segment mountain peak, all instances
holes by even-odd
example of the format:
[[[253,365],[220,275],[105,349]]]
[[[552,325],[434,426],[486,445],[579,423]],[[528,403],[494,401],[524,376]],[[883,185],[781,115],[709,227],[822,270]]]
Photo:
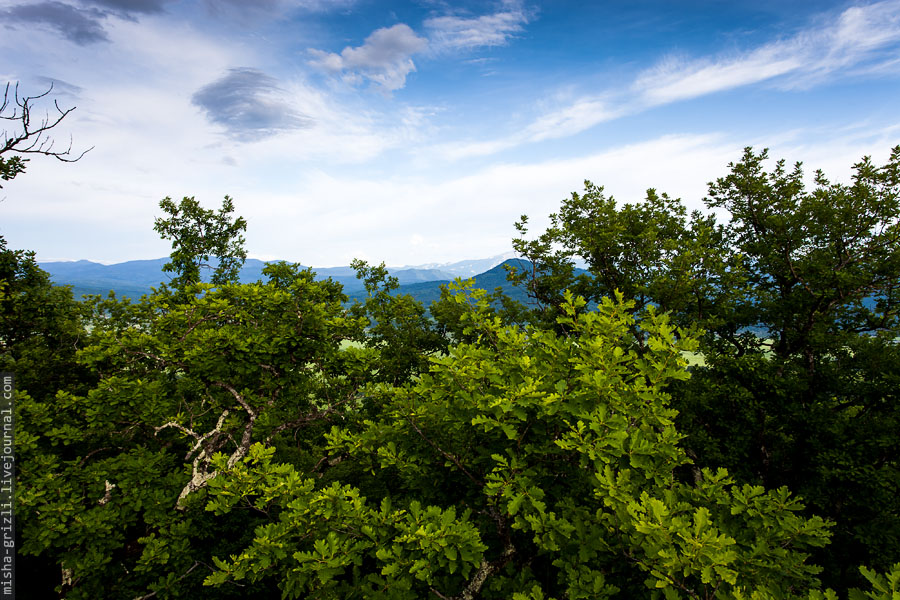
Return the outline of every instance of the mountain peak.
[[[432,269],[442,271],[450,274],[454,277],[468,278],[486,272],[503,263],[518,256],[515,251],[508,251],[508,252],[487,258],[479,259],[472,259],[453,262],[441,263],[431,263],[399,267],[399,269]]]

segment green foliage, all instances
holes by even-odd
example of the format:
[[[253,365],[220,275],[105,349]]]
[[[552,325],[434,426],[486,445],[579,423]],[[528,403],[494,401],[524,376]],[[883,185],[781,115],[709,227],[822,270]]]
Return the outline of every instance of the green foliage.
[[[475,304],[475,299],[469,295],[466,303],[460,302],[459,291],[476,285],[475,279],[464,280],[459,279],[441,287],[439,299],[431,303],[429,311],[437,324],[438,330],[453,343],[465,342],[470,343],[476,341],[476,337],[467,332],[468,327],[466,316]],[[511,298],[505,294],[503,288],[499,286],[490,294],[483,297],[488,303],[487,311],[493,316],[498,316],[504,325],[521,325],[528,322],[529,312],[526,306],[520,302]],[[518,269],[507,268],[504,272],[517,271]]]
[[[625,204],[619,209],[614,198],[605,196],[603,188],[586,181],[584,194],[574,193],[562,203],[559,213],[550,216],[551,226],[535,240],[527,240],[527,215],[515,225],[523,237],[513,241],[514,248],[534,264],[533,270],[511,273],[511,282],[524,286],[539,304],[538,319],[546,326],[552,326],[558,314],[563,292],[566,288],[594,303],[619,291],[635,303],[631,311],[641,315],[652,305],[669,312],[680,325],[709,327],[722,321],[722,316],[740,296],[744,287],[741,255],[723,255],[721,249],[726,243],[726,230],[712,217],[696,211],[689,218],[681,201],[649,189],[645,200],[637,204]],[[588,273],[576,276],[572,256],[578,256],[588,264]]]
[[[220,570],[207,578],[206,584],[216,586],[232,580],[254,582],[266,577],[277,577],[284,598],[417,598],[412,587],[446,580],[458,570],[457,579],[468,575],[477,565],[485,548],[465,513],[458,518],[454,509],[442,510],[434,505],[425,508],[413,500],[406,509],[392,509],[389,499],[383,500],[378,509],[369,506],[358,490],[346,485],[318,486],[314,479],[304,478],[289,464],[272,465],[272,451],[255,444],[246,460],[227,471],[227,475],[214,480],[211,486],[212,498],[206,508],[218,514],[226,513],[240,505],[250,506],[273,515],[273,522],[256,529],[252,545],[228,561],[215,559]],[[219,455],[216,467],[228,470],[227,458]]]
[[[25,163],[28,159],[23,159],[18,156],[7,158],[0,156],[0,178],[4,181],[8,181],[25,171]]]
[[[170,218],[156,218],[153,229],[164,239],[172,239],[171,261],[163,267],[163,271],[177,274],[170,282],[173,288],[179,290],[201,281],[201,268],[212,269],[208,262],[212,256],[218,260],[211,277],[211,283],[215,285],[237,281],[240,268],[246,258],[246,252],[243,247],[244,239],[242,232],[246,230],[246,220],[239,216],[232,221],[230,216],[234,209],[233,200],[226,196],[218,213],[204,208],[192,197],[185,197],[177,204],[167,197],[160,202],[160,206]]]
[[[33,252],[8,250],[5,238],[0,237],[0,370],[17,373],[17,387],[41,398],[54,395],[57,390],[74,388],[86,379],[87,373],[75,364],[75,352],[86,336],[83,326],[84,310],[73,298],[70,289],[53,286],[47,273],[39,268]]]
[[[826,565],[825,580],[843,590],[862,583],[855,565],[862,559],[885,570],[900,552],[900,447],[896,374],[900,365],[900,319],[900,146],[881,167],[867,158],[856,165],[852,184],[837,184],[817,171],[814,190],[807,191],[799,163],[789,172],[782,160],[766,171],[767,153],[746,149],[741,161],[729,165],[731,173],[710,184],[706,207],[731,214],[724,226],[698,211],[688,218],[682,203],[650,190],[644,203],[618,205],[589,182],[583,195],[573,194],[551,218],[551,227],[535,240],[516,239],[516,248],[536,265],[532,274],[513,277],[542,304],[531,320],[544,326],[561,313],[557,306],[566,288],[595,301],[620,289],[639,315],[653,307],[668,312],[675,323],[704,330],[700,340],[705,363],[692,369],[693,378],[672,387],[680,428],[687,436],[687,450],[700,466],[727,466],[742,482],[776,487],[787,485],[807,499],[810,512],[834,519],[836,544],[816,557]],[[571,258],[577,256],[588,262],[589,275],[574,277]],[[637,350],[645,352],[641,331],[634,330]],[[525,236],[525,218],[517,226]]]
[[[897,563],[892,566],[891,571],[884,575],[865,567],[860,567],[860,571],[867,581],[872,587],[872,591],[852,590],[849,596],[850,600],[896,600],[900,595],[900,563]]]
[[[817,568],[808,564],[804,549],[823,545],[828,538],[826,522],[799,516],[802,506],[784,489],[771,492],[734,483],[724,471],[708,472],[697,486],[678,482],[674,469],[689,462],[681,448],[664,388],[668,381],[687,378],[681,352],[697,347],[651,309],[642,327],[650,350],[642,357],[629,347],[626,338],[634,323],[629,302],[604,300],[596,312],[580,313],[584,301],[567,295],[563,305],[568,338],[546,330],[506,328],[489,310],[483,291],[455,295],[466,311],[467,330],[478,342],[453,346],[447,356],[433,359],[429,372],[403,386],[373,387],[373,414],[358,426],[334,427],[326,437],[331,456],[341,456],[367,474],[357,486],[317,484],[300,476],[291,465],[271,463],[264,448],[227,471],[222,457],[207,509],[221,513],[243,503],[270,514],[270,524],[257,530],[253,543],[240,553],[217,563],[221,571],[206,580],[211,586],[249,578],[277,578],[284,597],[363,598],[470,597],[507,598],[531,589],[531,597],[607,598],[616,593],[680,596],[727,597],[732,590],[753,589],[782,596],[815,585]],[[366,489],[382,496],[380,512],[368,505]]]
[[[355,391],[368,370],[359,370],[351,351],[341,351],[342,341],[357,336],[362,324],[344,314],[340,285],[315,281],[312,272],[282,263],[266,267],[268,282],[245,285],[227,283],[187,285],[179,294],[164,289],[135,304],[96,297],[87,304],[92,313],[90,343],[77,353],[77,365],[93,372],[97,382],[82,390],[41,398],[19,398],[17,438],[20,466],[17,482],[17,504],[23,539],[20,552],[53,561],[66,575],[59,592],[67,598],[136,597],[152,593],[164,597],[229,597],[229,591],[203,592],[201,585],[215,552],[229,552],[249,542],[255,517],[237,515],[214,519],[202,509],[207,485],[216,475],[213,455],[225,451],[231,464],[238,462],[255,442],[276,446],[302,463],[314,446],[317,435],[293,444],[291,436],[302,430],[319,430],[357,402]]]
[[[565,201],[546,232],[529,242],[524,216],[516,246],[533,265],[509,274],[538,302],[536,311],[459,281],[445,290],[429,317],[421,303],[401,294],[384,267],[354,262],[368,298],[349,307],[340,285],[287,262],[268,265],[257,283],[237,284],[246,226],[227,197],[218,214],[189,199],[160,203],[170,218],[156,220],[156,231],[173,242],[172,283],[135,303],[96,296],[81,306],[38,269],[31,254],[0,249],[0,333],[3,367],[18,371],[22,391],[17,404],[17,499],[22,557],[66,599],[115,598],[526,599],[584,598],[882,600],[900,598],[900,532],[898,283],[900,279],[899,147],[883,168],[861,161],[852,185],[832,184],[818,173],[814,191],[804,191],[800,169],[764,171],[765,154],[748,150],[729,175],[710,185],[709,206],[733,214],[725,225],[651,189],[643,203],[619,206],[594,185]],[[201,283],[200,270],[215,258],[212,283]],[[703,352],[703,364],[687,368],[685,355]],[[573,257],[587,261],[589,272],[576,275]]]
[[[349,309],[349,314],[366,321],[366,330],[359,340],[363,345],[377,352],[377,357],[372,366],[376,380],[385,382],[400,383],[426,369],[429,355],[446,351],[447,342],[426,314],[426,309],[409,295],[393,293],[399,286],[397,279],[389,275],[385,265],[369,266],[365,261],[354,260],[351,265],[357,272],[357,277],[363,280],[367,294],[365,302],[356,302]]]
[[[853,341],[861,333],[889,332],[897,329],[900,306],[900,159],[900,145],[893,150],[887,164],[877,168],[868,157],[855,165],[852,185],[832,183],[818,170],[815,178],[816,190],[806,192],[799,162],[790,173],[781,159],[770,174],[762,166],[767,157],[766,151],[756,154],[747,148],[740,163],[728,165],[733,172],[711,184],[707,204],[711,208],[724,208],[732,214],[728,240],[745,258],[744,269],[750,286],[741,326],[758,326],[775,341],[771,350],[781,358],[801,356],[812,374],[819,359]],[[863,301],[870,298],[876,302],[869,304]]]

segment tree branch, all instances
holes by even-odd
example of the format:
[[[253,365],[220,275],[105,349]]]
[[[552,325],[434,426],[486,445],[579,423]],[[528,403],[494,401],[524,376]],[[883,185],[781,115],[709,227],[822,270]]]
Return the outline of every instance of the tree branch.
[[[456,457],[446,452],[425,436],[421,430],[409,416],[407,420],[413,428],[429,445],[454,464],[474,483],[479,487],[483,487],[484,483],[471,474],[460,462]]]
[[[0,108],[0,119],[19,122],[21,131],[10,133],[4,129],[0,146],[0,155],[9,152],[21,154],[41,154],[53,157],[63,162],[75,162],[81,159],[92,147],[72,157],[72,141],[65,150],[53,150],[54,141],[46,136],[46,132],[55,127],[65,119],[76,107],[69,108],[64,110],[59,107],[58,101],[53,101],[58,115],[53,119],[48,112],[35,128],[32,123],[33,102],[47,96],[53,89],[52,83],[46,92],[33,96],[19,96],[17,83],[14,90],[13,99],[15,103],[11,114],[5,114],[10,104],[10,84],[7,82]]]
[[[183,579],[192,572],[195,568],[201,564],[199,561],[195,561],[193,565],[184,573],[172,583],[177,583]],[[155,591],[145,595],[137,597],[133,600],[147,600],[157,595],[159,591]]]

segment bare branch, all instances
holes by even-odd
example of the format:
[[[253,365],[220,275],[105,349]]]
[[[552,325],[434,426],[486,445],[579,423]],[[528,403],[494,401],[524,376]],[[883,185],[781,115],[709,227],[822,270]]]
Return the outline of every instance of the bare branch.
[[[217,476],[220,472],[216,471],[209,472],[209,468],[212,457],[221,448],[225,441],[222,436],[225,419],[230,412],[227,408],[220,416],[214,429],[201,436],[197,434],[192,430],[174,422],[169,422],[157,428],[157,432],[169,426],[178,429],[197,440],[194,446],[186,455],[186,459],[199,450],[192,462],[192,473],[191,478],[183,488],[176,502],[176,509],[184,510],[184,500],[191,493],[206,486],[208,482]],[[249,418],[245,424],[241,439],[227,461],[227,467],[230,468],[247,455],[252,439],[252,435],[258,413],[234,387],[224,382],[213,382],[213,385],[228,390],[238,403],[247,413]]]
[[[222,382],[214,382],[213,385],[229,391],[241,406],[254,418],[257,416],[257,412],[250,406],[239,392],[237,392],[235,388],[229,384]]]
[[[58,101],[53,101],[56,114],[51,115],[49,111],[38,121],[34,121],[34,102],[50,94],[53,89],[52,83],[46,92],[32,96],[21,96],[17,84],[10,96],[10,84],[7,82],[0,107],[0,120],[18,123],[12,131],[4,129],[0,138],[0,156],[6,153],[25,154],[40,154],[53,157],[63,162],[75,162],[81,159],[92,147],[76,155],[72,151],[72,139],[65,149],[54,149],[55,141],[46,133],[61,123],[76,107],[64,109],[60,107]]]
[[[339,464],[345,460],[346,455],[342,454],[332,458],[326,455],[322,457],[312,469],[310,473],[316,473],[318,478],[322,478],[325,470],[319,471],[325,467],[333,467]]]
[[[480,566],[460,593],[456,596],[448,597],[432,587],[430,591],[436,595],[442,600],[473,600],[478,597],[480,592],[488,577],[502,568],[510,561],[515,554],[515,548],[509,543],[505,543],[504,550],[498,558],[489,562],[483,559]]]
[[[225,419],[230,411],[226,409],[220,416],[214,429],[201,436],[190,429],[171,421],[155,429],[156,433],[168,427],[173,427],[194,438],[196,442],[192,449],[186,455],[185,460],[199,450],[192,462],[192,473],[191,478],[182,490],[176,502],[176,509],[184,511],[184,500],[192,492],[203,487],[219,473],[214,470],[211,474],[208,470],[211,457],[221,446],[221,434]]]
[[[512,558],[514,551],[512,548],[506,548],[499,559],[491,562],[483,560],[479,568],[462,591],[456,598],[458,600],[474,600],[479,594],[481,589],[489,576],[500,569]]]

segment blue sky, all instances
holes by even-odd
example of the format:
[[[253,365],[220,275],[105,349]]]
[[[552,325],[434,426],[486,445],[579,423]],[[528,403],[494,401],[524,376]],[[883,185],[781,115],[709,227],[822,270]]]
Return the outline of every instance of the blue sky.
[[[873,2],[784,1],[482,2],[327,0],[0,0],[0,81],[20,82],[21,91],[40,93],[52,82],[61,107],[78,107],[53,133],[59,142],[92,149],[78,164],[36,159],[0,192],[0,232],[13,248],[35,249],[40,260],[83,258],[108,262],[165,256],[170,248],[151,229],[160,198],[191,196],[214,208],[226,194],[234,197],[237,212],[248,219],[247,249],[256,258],[281,258],[316,266],[346,265],[354,257],[396,265],[447,262],[508,252],[518,216],[528,213],[536,233],[563,199],[591,179],[620,201],[639,202],[648,186],[682,198],[691,207],[701,207],[707,181],[723,174],[748,144],[846,181],[852,164],[866,154],[882,162],[900,137],[900,0]]]

